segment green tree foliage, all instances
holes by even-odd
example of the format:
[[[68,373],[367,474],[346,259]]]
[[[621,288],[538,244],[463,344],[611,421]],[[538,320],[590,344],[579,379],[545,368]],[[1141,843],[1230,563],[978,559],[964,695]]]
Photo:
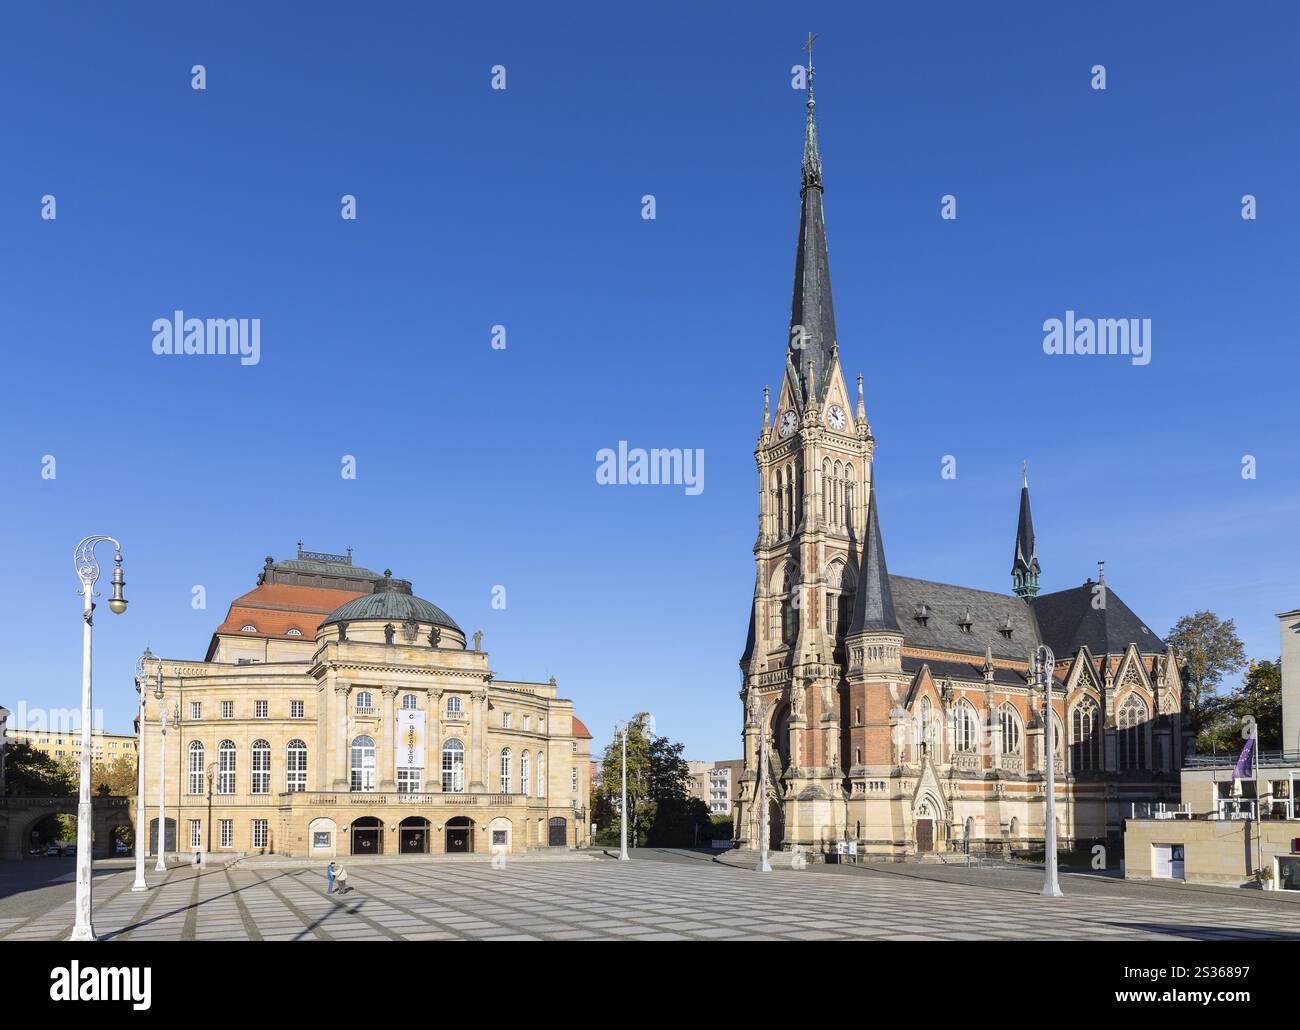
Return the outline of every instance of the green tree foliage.
[[[698,829],[709,824],[707,804],[689,794],[689,768],[683,756],[684,745],[651,733],[649,713],[638,713],[627,725],[627,749],[628,846],[691,846],[696,842]],[[618,836],[622,765],[622,737],[617,735],[606,748],[602,761],[601,784],[592,803],[593,819],[598,825],[597,839],[612,844]]]
[[[1258,734],[1258,747],[1265,751],[1282,749],[1281,695],[1281,665],[1280,660],[1251,662],[1245,674],[1242,686],[1231,693],[1206,699],[1202,712],[1202,726],[1197,746],[1200,751],[1232,754],[1242,749],[1248,727],[1256,727]]]
[[[25,742],[10,742],[6,744],[5,759],[5,793],[9,795],[39,795],[64,796],[77,793],[78,787],[75,772],[49,755]]]
[[[1211,611],[1200,611],[1180,618],[1166,635],[1166,641],[1183,661],[1181,672],[1187,695],[1185,707],[1191,714],[1198,728],[1203,726],[1206,706],[1224,677],[1245,667],[1247,662],[1244,646],[1237,634],[1233,619],[1221,620]]]

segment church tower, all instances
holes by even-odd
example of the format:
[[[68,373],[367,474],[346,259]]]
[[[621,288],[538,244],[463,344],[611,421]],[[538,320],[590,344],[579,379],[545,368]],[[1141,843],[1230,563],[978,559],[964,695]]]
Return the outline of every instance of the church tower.
[[[866,416],[860,375],[856,409],[852,409],[840,362],[832,299],[823,211],[823,173],[817,135],[810,50],[806,123],[801,175],[801,207],[786,358],[773,414],[766,388],[762,426],[755,450],[760,489],[758,532],[754,547],[756,577],[748,638],[741,662],[745,708],[745,769],[737,837],[755,840],[754,799],[765,795],[771,816],[770,833],[774,848],[844,837],[848,761],[844,728],[849,700],[844,644],[851,619],[868,519],[874,441]],[[765,736],[769,747],[768,783],[757,785],[758,749]]]
[[[1040,568],[1036,552],[1036,542],[1031,515],[1026,463],[1024,469],[1012,572],[1013,591],[1018,597],[1027,598],[1036,596],[1039,591]]]

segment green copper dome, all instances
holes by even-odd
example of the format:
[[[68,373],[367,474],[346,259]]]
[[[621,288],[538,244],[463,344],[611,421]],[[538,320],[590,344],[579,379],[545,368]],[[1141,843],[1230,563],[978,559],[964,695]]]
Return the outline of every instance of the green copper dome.
[[[409,592],[409,587],[401,581],[382,580],[377,583],[375,592],[352,600],[335,610],[322,622],[321,626],[345,622],[372,621],[386,621],[398,625],[409,620],[449,628],[464,636],[463,632],[451,617],[435,605]]]

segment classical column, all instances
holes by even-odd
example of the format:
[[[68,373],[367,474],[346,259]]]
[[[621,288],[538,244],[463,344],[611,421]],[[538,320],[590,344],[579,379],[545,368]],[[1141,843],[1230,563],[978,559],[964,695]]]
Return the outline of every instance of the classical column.
[[[349,757],[349,704],[350,686],[343,684],[334,686],[333,697],[333,728],[336,744],[331,756],[332,772],[331,780],[335,791],[348,791],[350,782]]]
[[[381,716],[382,721],[381,740],[381,749],[376,763],[380,773],[380,782],[377,788],[382,792],[395,791],[396,763],[397,758],[394,733],[395,725],[395,699],[399,689],[394,686],[383,686],[381,690],[382,699]]]
[[[471,713],[469,761],[471,767],[467,770],[468,788],[469,792],[487,792],[488,786],[485,771],[486,750],[487,690],[474,690],[471,695]]]
[[[442,690],[435,688],[427,691],[426,735],[426,767],[423,784],[425,793],[441,789],[441,749],[442,737],[440,725],[442,706]]]

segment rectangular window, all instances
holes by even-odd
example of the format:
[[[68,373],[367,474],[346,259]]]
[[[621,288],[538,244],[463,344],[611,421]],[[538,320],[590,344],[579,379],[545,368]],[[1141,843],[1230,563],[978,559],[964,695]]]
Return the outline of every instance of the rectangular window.
[[[201,820],[197,819],[189,819],[190,839],[190,845],[191,849],[202,849],[202,827]]]
[[[397,774],[396,785],[398,793],[420,793],[420,770],[414,769],[398,769]]]
[[[492,844],[495,846],[503,846],[507,844],[507,831],[503,830],[492,830]]]
[[[268,702],[264,700],[257,700],[255,703],[255,718],[260,719],[265,719],[268,715]]]
[[[319,849],[330,848],[332,844],[332,834],[328,831],[317,831],[313,833],[313,841],[312,846]]]
[[[502,717],[502,725],[503,729],[509,729],[511,725],[511,713],[503,712]]]
[[[191,702],[191,720],[197,720],[201,719],[201,702]]]
[[[219,825],[219,846],[222,848],[231,848],[233,845],[233,820],[229,819],[221,819]]]
[[[578,744],[576,740],[571,743],[571,751],[574,755],[578,753]]]
[[[531,715],[523,715],[523,728],[526,733],[531,730]]]
[[[291,701],[290,706],[290,717],[294,719],[299,719],[304,718],[304,701]]]
[[[221,716],[222,719],[233,719],[234,715],[234,705],[233,701],[222,701],[220,706]]]
[[[578,789],[578,777],[579,775],[577,767],[571,770],[571,790],[576,792]]]
[[[219,757],[217,783],[217,793],[225,795],[234,794],[236,790],[236,774],[235,770],[236,752],[233,747],[227,748],[223,747],[219,749]]]
[[[267,847],[268,835],[268,821],[264,819],[256,819],[252,821],[252,847],[255,849],[264,849]]]

